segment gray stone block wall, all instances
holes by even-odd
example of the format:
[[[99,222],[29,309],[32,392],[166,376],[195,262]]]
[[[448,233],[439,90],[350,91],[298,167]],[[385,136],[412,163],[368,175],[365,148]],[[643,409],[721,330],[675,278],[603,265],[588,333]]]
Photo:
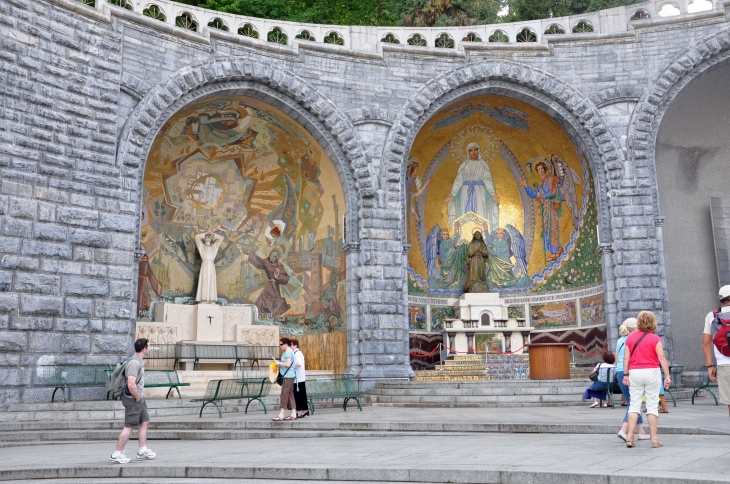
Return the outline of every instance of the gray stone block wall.
[[[50,398],[50,389],[22,394],[22,387],[33,385],[31,369],[38,363],[64,363],[75,364],[116,362],[119,354],[128,350],[131,332],[133,263],[130,256],[136,244],[136,187],[124,183],[121,169],[115,164],[119,86],[122,70],[121,36],[108,26],[44,2],[0,1],[0,15],[2,19],[0,86],[2,93],[0,136],[1,211],[0,262],[2,283],[0,337],[0,366],[1,406],[12,402]]]
[[[32,388],[32,367],[39,363],[112,363],[131,348],[134,321],[140,192],[147,150],[160,125],[184,103],[219,90],[243,89],[270,101],[306,125],[335,162],[348,199],[348,373],[362,378],[409,377],[403,169],[410,143],[430,112],[460,96],[483,92],[511,95],[549,111],[571,134],[589,158],[594,171],[600,207],[600,228],[611,335],[618,321],[642,308],[657,311],[668,346],[672,344],[652,143],[663,111],[684,82],[725,54],[728,23],[724,18],[643,27],[632,37],[549,43],[548,48],[467,52],[463,57],[392,52],[366,57],[343,51],[270,47],[223,36],[193,38],[152,28],[128,14],[101,12],[79,4],[71,9],[62,0],[0,0],[0,404],[47,399],[51,390]]]

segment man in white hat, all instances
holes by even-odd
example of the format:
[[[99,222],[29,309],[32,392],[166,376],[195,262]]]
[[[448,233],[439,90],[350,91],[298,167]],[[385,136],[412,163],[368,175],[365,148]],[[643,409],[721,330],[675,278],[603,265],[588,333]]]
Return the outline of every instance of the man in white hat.
[[[718,383],[719,395],[719,401],[728,406],[728,410],[730,415],[730,357],[723,354],[716,346],[713,342],[713,338],[721,321],[725,318],[723,313],[730,313],[730,285],[726,285],[720,288],[718,295],[722,306],[719,310],[712,311],[708,313],[705,319],[705,324],[702,345],[704,357],[707,367],[708,375],[711,381]],[[712,361],[713,349],[716,362],[714,366]],[[727,315],[727,319],[730,319],[730,315]]]

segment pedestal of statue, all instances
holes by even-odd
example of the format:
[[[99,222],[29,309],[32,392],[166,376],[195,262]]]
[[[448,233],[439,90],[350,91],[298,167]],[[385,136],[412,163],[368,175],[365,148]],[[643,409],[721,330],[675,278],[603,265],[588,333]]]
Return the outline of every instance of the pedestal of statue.
[[[479,320],[481,315],[485,313],[489,313],[491,319],[507,319],[507,309],[499,294],[495,292],[489,292],[487,293],[465,293],[461,295],[457,303],[457,307],[459,318],[463,320]]]
[[[250,343],[247,335],[259,335],[252,338],[263,346],[277,346],[278,334],[274,335],[278,327],[263,326],[255,325],[255,306],[250,305],[221,306],[214,304],[202,304],[194,305],[159,302],[154,305],[153,322],[137,321],[137,338],[142,337],[148,338],[152,344],[174,344],[181,341],[216,341]],[[212,326],[220,322],[220,337],[217,329],[213,330]],[[209,320],[206,316],[213,316],[214,320]],[[242,331],[246,328],[251,328],[250,331]],[[204,334],[199,334],[199,328]]]
[[[219,305],[212,303],[200,303],[195,306],[196,336],[195,341],[208,342],[223,342],[223,311]]]

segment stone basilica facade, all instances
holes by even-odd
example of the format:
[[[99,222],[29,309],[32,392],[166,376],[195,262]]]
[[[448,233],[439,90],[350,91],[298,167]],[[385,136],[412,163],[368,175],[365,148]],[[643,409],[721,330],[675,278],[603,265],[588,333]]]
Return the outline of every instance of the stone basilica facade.
[[[704,315],[716,306],[717,285],[728,283],[724,173],[728,158],[730,53],[729,2],[651,2],[578,16],[513,24],[436,29],[304,25],[240,17],[164,1],[0,0],[0,404],[48,399],[50,390],[34,386],[34,369],[41,364],[111,364],[130,351],[138,320],[153,321],[156,302],[185,302],[194,292],[199,261],[191,244],[193,230],[213,228],[226,238],[217,263],[219,304],[255,304],[260,322],[279,325],[281,334],[301,335],[342,357],[343,372],[364,381],[412,376],[409,354],[420,334],[438,336],[461,287],[459,251],[474,229],[483,230],[502,265],[486,276],[511,313],[546,334],[592,338],[612,346],[622,320],[644,309],[655,311],[670,359],[691,371],[702,365],[700,342]],[[287,275],[275,289],[265,289],[264,259],[275,253]],[[74,399],[99,395],[98,389],[79,389]],[[480,173],[461,169],[479,163]]]

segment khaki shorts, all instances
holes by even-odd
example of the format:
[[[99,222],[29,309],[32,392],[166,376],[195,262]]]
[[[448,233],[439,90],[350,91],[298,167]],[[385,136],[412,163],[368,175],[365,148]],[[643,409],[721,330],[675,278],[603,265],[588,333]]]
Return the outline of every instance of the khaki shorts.
[[[727,405],[730,405],[730,365],[716,366],[717,373],[716,374],[718,382],[719,398],[720,403]]]
[[[150,421],[145,399],[141,398],[139,401],[135,401],[133,396],[122,395],[122,402],[125,408],[125,422],[124,427],[138,428],[141,423]]]

